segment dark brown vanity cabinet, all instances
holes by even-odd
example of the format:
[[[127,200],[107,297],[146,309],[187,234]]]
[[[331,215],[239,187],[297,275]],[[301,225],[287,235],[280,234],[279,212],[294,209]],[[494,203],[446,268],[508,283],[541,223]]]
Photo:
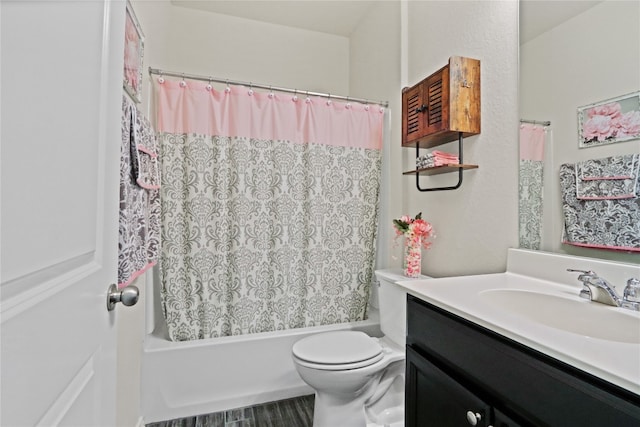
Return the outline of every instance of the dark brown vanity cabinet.
[[[407,312],[406,427],[455,427],[469,426],[516,427],[521,426],[548,427],[640,427],[640,396],[529,348],[414,297],[409,295]]]

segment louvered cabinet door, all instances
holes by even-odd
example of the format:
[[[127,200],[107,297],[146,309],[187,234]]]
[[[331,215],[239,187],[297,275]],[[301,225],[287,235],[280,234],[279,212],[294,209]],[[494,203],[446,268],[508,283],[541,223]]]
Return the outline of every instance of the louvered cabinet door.
[[[449,122],[449,80],[448,67],[445,67],[420,83],[403,91],[403,146],[413,145],[424,137],[447,129]]]
[[[426,106],[423,119],[425,123],[423,136],[437,133],[443,130],[447,130],[449,126],[449,116],[450,112],[449,103],[449,67],[445,67],[425,80],[422,84],[423,100]]]
[[[417,85],[402,92],[402,104],[403,112],[402,116],[403,120],[402,145],[409,145],[424,135],[425,122],[423,113],[427,107],[423,104],[422,85]]]

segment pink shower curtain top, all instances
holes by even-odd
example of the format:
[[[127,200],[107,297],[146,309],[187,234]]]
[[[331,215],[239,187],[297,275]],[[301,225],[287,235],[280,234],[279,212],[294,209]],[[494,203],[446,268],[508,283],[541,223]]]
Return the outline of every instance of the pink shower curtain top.
[[[284,140],[299,143],[314,143],[380,150],[382,146],[384,110],[381,106],[356,103],[335,102],[329,98],[317,97],[307,97],[303,92],[296,95],[291,94],[258,92],[243,86],[230,86],[224,90],[217,90],[206,82],[194,81],[174,81],[164,78],[154,80],[156,98],[158,131],[179,134],[191,133],[213,136],[241,137],[271,140]]]

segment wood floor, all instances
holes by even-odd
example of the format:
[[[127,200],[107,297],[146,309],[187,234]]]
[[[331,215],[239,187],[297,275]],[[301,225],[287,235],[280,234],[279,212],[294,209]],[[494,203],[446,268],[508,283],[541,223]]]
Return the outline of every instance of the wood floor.
[[[313,418],[314,394],[295,398],[272,402],[259,405],[197,416],[148,424],[147,427],[312,427]]]

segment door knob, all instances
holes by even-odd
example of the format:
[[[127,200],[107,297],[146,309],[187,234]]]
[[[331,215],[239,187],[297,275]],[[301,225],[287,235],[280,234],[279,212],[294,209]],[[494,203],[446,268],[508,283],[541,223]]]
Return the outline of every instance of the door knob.
[[[119,290],[115,284],[111,284],[108,290],[107,297],[107,310],[110,311],[114,310],[116,303],[121,302],[126,306],[131,306],[136,304],[138,300],[139,295],[139,291],[137,287],[131,285]]]

